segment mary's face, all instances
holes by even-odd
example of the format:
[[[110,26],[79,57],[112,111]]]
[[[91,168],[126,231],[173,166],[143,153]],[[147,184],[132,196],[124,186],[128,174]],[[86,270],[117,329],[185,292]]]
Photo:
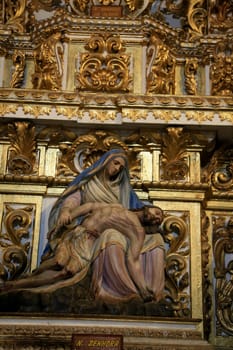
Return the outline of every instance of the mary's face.
[[[124,159],[120,157],[116,157],[107,164],[106,168],[107,174],[110,177],[108,178],[113,178],[117,175],[122,171],[126,164]]]

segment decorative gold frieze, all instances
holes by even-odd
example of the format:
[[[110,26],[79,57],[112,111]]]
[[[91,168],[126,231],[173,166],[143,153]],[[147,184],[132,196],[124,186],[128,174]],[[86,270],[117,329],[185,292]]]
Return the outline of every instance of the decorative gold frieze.
[[[17,105],[13,104],[8,104],[0,103],[0,116],[4,116],[9,113],[11,113],[15,114],[18,108]]]
[[[147,119],[148,115],[148,112],[146,111],[141,110],[137,110],[131,109],[133,110],[124,110],[122,113],[122,118],[129,119],[134,122],[138,120],[145,119],[143,120]]]
[[[50,114],[52,109],[51,106],[35,105],[29,104],[27,105],[23,105],[22,107],[25,114],[30,114],[36,118],[40,117],[38,116],[48,115]]]
[[[72,119],[76,117],[80,114],[79,109],[80,108],[64,107],[66,106],[62,107],[56,106],[56,111],[58,116],[59,115],[67,117],[68,119]]]
[[[233,125],[233,112],[219,112],[219,119],[222,121],[228,121],[232,123]]]
[[[80,63],[78,72],[76,76],[78,83],[77,88],[82,90],[115,92],[126,91],[130,90],[131,77],[130,76],[130,55],[124,54],[125,50],[124,44],[119,35],[103,34],[92,35],[84,48],[90,53],[80,53]]]
[[[111,111],[107,110],[103,111],[99,110],[89,110],[89,112],[82,110],[83,111],[79,111],[77,115],[79,119],[85,120],[84,119],[88,116],[91,120],[93,119],[97,121],[101,121],[102,122],[110,120],[115,120],[116,118],[117,111]]]
[[[187,111],[186,110],[185,115],[188,121],[189,120],[190,120],[198,122],[199,124],[203,122],[209,121],[213,121],[215,117],[215,112],[207,111],[209,112],[203,111]]]

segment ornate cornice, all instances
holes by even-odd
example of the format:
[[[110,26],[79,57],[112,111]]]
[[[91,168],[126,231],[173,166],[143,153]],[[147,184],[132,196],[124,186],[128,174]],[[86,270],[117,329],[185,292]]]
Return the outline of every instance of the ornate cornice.
[[[87,93],[69,92],[45,91],[39,90],[2,88],[0,91],[0,117],[27,118],[42,119],[46,116],[57,119],[66,120],[72,119],[82,123],[88,123],[93,120],[98,123],[109,122],[117,122],[117,124],[134,123],[151,123],[155,124],[160,122],[193,125],[233,125],[233,101],[232,97],[184,96],[158,95],[154,96],[150,95],[134,95],[128,94],[108,95],[100,93],[92,94]]]

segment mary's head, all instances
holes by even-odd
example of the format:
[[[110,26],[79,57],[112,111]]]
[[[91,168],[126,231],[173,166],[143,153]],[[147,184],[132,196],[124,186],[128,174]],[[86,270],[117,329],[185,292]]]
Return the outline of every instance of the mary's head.
[[[94,166],[95,172],[94,170],[95,173],[100,175],[104,175],[105,179],[108,180],[115,180],[120,175],[123,173],[127,174],[127,176],[129,176],[128,169],[128,161],[127,156],[124,150],[120,149],[112,149],[104,154]]]
[[[111,160],[110,160],[106,166],[105,176],[106,175],[111,181],[111,179],[115,179],[119,174],[126,166],[126,159],[125,159],[122,157],[116,157]]]

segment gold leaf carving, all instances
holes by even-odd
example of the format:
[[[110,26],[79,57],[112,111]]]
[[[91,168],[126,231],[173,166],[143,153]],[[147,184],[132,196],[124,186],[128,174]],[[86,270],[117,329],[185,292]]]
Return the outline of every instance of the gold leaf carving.
[[[226,96],[226,95],[233,96],[233,83],[232,79],[233,65],[233,55],[232,51],[231,44],[221,42],[217,45],[216,49],[216,53],[213,58],[213,63],[210,67],[211,91],[212,95],[219,95]]]
[[[11,147],[9,149],[8,170],[15,174],[33,174],[34,168],[36,157],[36,152],[35,131],[35,127],[28,123],[24,122],[16,122],[13,124],[9,124],[9,138],[11,143]]]
[[[77,137],[76,133],[75,133],[72,131],[61,126],[62,127],[52,127],[49,126],[44,128],[38,133],[37,138],[38,139],[47,141],[50,145],[57,145],[61,142],[70,142],[74,141]]]
[[[224,0],[220,1],[214,1],[210,3],[210,15],[209,19],[210,25],[212,31],[216,30],[224,32],[228,30],[233,28],[232,18],[233,6],[232,2],[231,2],[227,0]]]
[[[56,107],[56,111],[58,115],[62,115],[67,117],[69,119],[73,118],[78,116],[79,112],[79,108],[65,107]]]
[[[188,22],[190,26],[192,31],[191,34],[191,38],[196,36],[197,35],[203,35],[205,31],[207,24],[207,12],[205,8],[204,7],[204,0],[191,0],[189,2],[187,16],[188,18]]]
[[[89,114],[90,119],[93,119],[101,121],[112,120],[114,120],[116,117],[116,112],[114,111],[90,111]]]
[[[204,325],[204,329],[205,339],[208,339],[211,330],[210,327],[210,322],[211,318],[210,313],[211,308],[210,283],[211,285],[209,274],[209,254],[211,247],[208,236],[208,229],[210,225],[210,221],[208,217],[204,211],[202,211],[201,220],[201,225],[202,229],[201,236],[202,265],[202,269],[203,297],[203,311]]]
[[[190,283],[189,280],[190,280],[188,268],[189,245],[187,241],[188,221],[188,217],[184,213],[183,217],[173,216],[170,215],[165,217],[163,224],[164,240],[169,244],[169,248],[167,252],[166,265],[166,275],[165,298],[173,311],[175,316],[181,317],[190,315],[190,301],[187,289]]]
[[[148,47],[147,54],[147,92],[157,94],[174,94],[175,90],[175,66],[176,62],[175,59],[169,50],[164,44],[159,42],[154,35],[151,40],[150,46]]]
[[[13,64],[15,67],[14,71],[12,75],[10,86],[13,88],[18,88],[22,86],[23,81],[24,77],[25,61],[25,55],[22,51],[18,50],[15,50],[13,54],[12,61],[13,59]]]
[[[232,274],[232,268],[233,262],[232,258],[233,254],[233,216],[226,217],[228,216],[213,216],[213,235],[214,247],[213,247],[215,266],[216,290],[216,314],[218,321],[217,334],[221,336],[223,331],[227,335],[232,335],[233,331],[232,308],[233,284],[232,280],[227,277]]]
[[[23,105],[23,107],[22,107],[25,113],[26,114],[30,114],[36,117],[37,118],[41,115],[49,115],[51,112],[52,108],[47,106],[31,105]]]
[[[83,90],[98,91],[106,91],[110,92],[121,91],[129,91],[129,85],[132,79],[131,79],[129,74],[130,56],[122,53],[126,50],[125,49],[119,36],[115,35],[103,35],[99,34],[91,37],[85,47],[90,53],[83,53],[80,55],[81,59],[80,68],[76,76],[79,84],[78,87]]]
[[[0,115],[3,116],[9,113],[13,113],[14,114],[16,113],[18,108],[17,105],[11,104],[0,104]]]
[[[24,20],[24,15],[26,4],[26,0],[19,0],[15,2],[9,1],[5,1],[5,11],[6,25],[11,28],[15,31],[22,32],[24,31],[24,25],[22,24]]]
[[[30,228],[32,224],[32,217],[33,207],[31,206],[26,207],[19,209],[15,209],[8,205],[5,206],[6,212],[4,218],[4,224],[6,228],[6,233],[2,233],[0,236],[0,245],[3,252],[2,261],[0,265],[1,274],[3,279],[10,279],[15,278],[25,271],[28,265],[28,256],[30,245],[29,239],[30,233]]]
[[[187,180],[187,176],[189,170],[186,147],[191,143],[191,139],[189,134],[183,132],[183,128],[167,128],[167,134],[162,135],[162,152],[161,159],[162,173],[161,178],[164,180]]]
[[[58,32],[53,34],[39,45],[34,54],[35,62],[35,71],[32,78],[33,89],[61,90],[62,79],[63,71],[63,46],[61,42],[61,34],[62,33]]]
[[[101,156],[105,152],[114,147],[122,148],[126,150],[128,149],[127,145],[122,141],[113,133],[108,132],[100,130],[98,130],[91,134],[87,134],[79,136],[73,143],[60,143],[61,156],[59,160],[57,168],[57,172],[58,176],[64,175],[67,176],[72,176],[81,172],[85,168],[89,166]]]
[[[232,112],[220,112],[219,115],[219,119],[222,121],[228,121],[232,123],[233,123],[233,116]]]
[[[199,123],[203,122],[204,121],[212,121],[214,119],[215,113],[213,112],[208,112],[194,111],[196,112],[191,111],[187,111],[186,114],[187,121],[188,120],[193,120],[198,122]]]
[[[174,119],[179,120],[181,117],[181,115],[179,111],[167,111],[169,110],[163,111],[159,111],[159,110],[157,111],[153,111],[152,116],[153,114],[154,119],[160,119],[166,122],[168,122]]]
[[[127,118],[133,121],[136,121],[142,119],[147,119],[148,115],[148,113],[143,111],[135,110],[131,110],[129,111],[123,111],[122,114],[122,118]]]
[[[211,182],[214,187],[219,190],[229,191],[229,190],[233,189],[233,148],[231,147],[223,147],[218,150],[217,150],[212,159],[212,163],[214,164],[213,170],[210,175],[211,175]]]
[[[186,59],[185,68],[185,87],[188,94],[192,95],[196,95],[197,93],[197,84],[195,74],[196,76],[198,65],[198,60],[194,58],[190,59]]]

